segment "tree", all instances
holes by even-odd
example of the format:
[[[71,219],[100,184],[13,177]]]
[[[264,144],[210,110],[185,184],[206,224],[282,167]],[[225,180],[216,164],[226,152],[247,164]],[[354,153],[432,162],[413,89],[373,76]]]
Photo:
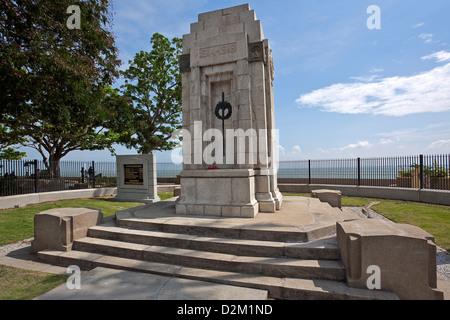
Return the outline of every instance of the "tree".
[[[149,53],[142,51],[136,54],[128,69],[122,73],[126,82],[121,87],[124,96],[131,101],[129,113],[132,117],[129,127],[131,132],[121,141],[126,147],[136,149],[142,154],[173,149],[178,144],[170,140],[172,133],[176,130],[181,128],[181,75],[179,69],[178,59],[181,53],[182,41],[178,37],[171,40],[156,32],[151,39],[152,49]]]
[[[118,134],[111,131],[112,115],[117,114],[115,108],[124,104],[111,102],[118,100],[109,87],[118,75],[119,62],[113,34],[107,29],[111,22],[110,1],[102,0],[76,1],[80,8],[81,20],[80,29],[69,29],[67,25],[68,16],[67,8],[75,3],[71,0],[0,0],[0,92],[0,101],[1,111],[0,122],[2,129],[0,145],[11,145],[12,141],[37,149],[41,154],[49,172],[57,173],[59,160],[73,150],[96,150],[108,148],[112,149],[112,144],[117,141]]]

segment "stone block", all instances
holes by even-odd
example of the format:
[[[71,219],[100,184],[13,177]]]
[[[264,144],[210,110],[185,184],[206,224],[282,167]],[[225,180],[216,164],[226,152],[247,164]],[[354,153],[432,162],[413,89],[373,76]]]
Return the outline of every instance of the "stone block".
[[[377,277],[379,281],[379,289],[396,293],[399,298],[408,300],[443,299],[443,293],[437,289],[436,260],[436,248],[433,237],[423,230],[415,226],[399,224],[388,221],[365,219],[354,220],[337,223],[337,238],[341,253],[341,257],[346,269],[347,281],[350,287],[368,289],[368,283],[373,284],[376,278],[368,279],[372,276]],[[373,269],[374,265],[379,270],[379,274],[375,276]]]
[[[34,253],[42,250],[51,249],[63,251],[71,251],[73,241],[87,236],[88,228],[102,223],[103,215],[100,210],[91,208],[58,208],[41,212],[35,215],[34,220],[34,239],[32,243],[32,249]]]
[[[314,190],[310,193],[312,198],[317,198],[322,202],[326,202],[331,205],[329,206],[335,207],[342,208],[341,201],[342,192],[338,190],[329,190],[323,189],[321,190]]]
[[[223,10],[221,9],[217,10],[198,14],[198,21],[217,20],[221,19],[221,18],[223,14]]]
[[[241,207],[241,217],[244,218],[255,218],[259,211],[259,205],[257,202],[256,205],[252,206],[247,206]]]
[[[180,178],[181,184],[181,194],[180,198],[182,202],[187,203],[192,203],[189,201],[194,201],[192,200],[196,198],[196,179],[194,178]]]
[[[204,29],[203,21],[198,21],[200,22],[192,23],[190,25],[190,30],[191,34],[203,31]]]
[[[222,209],[222,216],[227,217],[240,217],[241,215],[241,208],[238,206],[223,206]]]
[[[254,21],[248,22],[244,24],[244,28],[247,33],[249,37],[249,42],[255,42],[264,40],[264,36],[260,21],[258,20]]]
[[[187,209],[186,205],[177,204],[176,207],[176,214],[185,214],[187,213]]]
[[[179,197],[181,194],[181,187],[176,186],[173,191],[173,196],[175,197]]]
[[[250,5],[248,4],[244,4],[240,5],[222,9],[223,16],[224,15],[228,15],[236,13],[248,12],[250,9]]]
[[[221,206],[205,206],[204,209],[204,215],[209,216],[221,216]]]
[[[254,10],[251,10],[247,11],[243,11],[239,13],[240,21],[240,22],[247,23],[252,22],[256,20],[256,15]]]
[[[227,200],[231,199],[232,195],[231,178],[222,178],[220,179],[197,179],[197,185],[196,183],[197,193],[197,199],[198,203],[220,205],[227,204]]]

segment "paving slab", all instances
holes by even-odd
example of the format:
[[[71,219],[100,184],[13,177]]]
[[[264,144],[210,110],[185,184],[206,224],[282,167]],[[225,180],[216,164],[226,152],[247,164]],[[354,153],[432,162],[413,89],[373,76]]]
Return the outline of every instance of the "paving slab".
[[[80,276],[80,289],[70,289],[64,284],[36,298],[35,300],[267,300],[268,296],[268,292],[264,290],[253,289],[212,283],[203,281],[199,281],[155,275],[107,268],[98,267]]]

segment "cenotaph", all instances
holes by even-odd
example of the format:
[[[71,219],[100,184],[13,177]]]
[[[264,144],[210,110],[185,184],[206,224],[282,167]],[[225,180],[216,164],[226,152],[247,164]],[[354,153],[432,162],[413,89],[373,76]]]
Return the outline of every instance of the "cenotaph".
[[[180,68],[182,79],[183,155],[183,170],[180,175],[181,194],[176,204],[176,213],[181,214],[253,218],[260,212],[275,212],[281,208],[282,196],[277,186],[276,165],[276,137],[275,133],[273,87],[274,72],[272,55],[268,40],[264,38],[260,21],[256,19],[255,12],[247,4],[239,6],[198,14],[198,22],[191,24],[191,33],[183,36],[183,53],[180,59]]]

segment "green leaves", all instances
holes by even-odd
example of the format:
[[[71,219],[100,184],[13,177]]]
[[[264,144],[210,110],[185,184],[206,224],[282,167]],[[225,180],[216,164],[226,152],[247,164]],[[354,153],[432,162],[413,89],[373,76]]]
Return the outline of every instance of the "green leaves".
[[[115,110],[118,105],[111,102],[112,96],[109,86],[119,74],[118,69],[119,63],[113,35],[107,28],[111,19],[110,8],[111,1],[101,0],[75,1],[80,8],[81,18],[81,29],[69,29],[66,22],[69,17],[66,11],[69,6],[75,3],[71,0],[0,0],[0,89],[1,125],[3,129],[0,142],[2,147],[17,143],[34,148],[40,152],[45,162],[58,161],[70,152],[76,150],[93,150],[111,148],[119,135],[107,132],[114,122],[108,116],[119,114]]]
[[[182,40],[176,37],[171,41],[159,33],[155,33],[151,38],[152,50],[148,52],[141,51],[136,54],[128,69],[122,73],[125,79],[125,84],[121,86],[123,94],[130,102],[129,106],[132,117],[129,126],[131,133],[123,143],[129,148],[135,148],[140,153],[150,153],[155,150],[161,151],[173,149],[177,144],[169,140],[172,133],[181,127],[181,76],[179,70],[178,58],[181,53]]]

